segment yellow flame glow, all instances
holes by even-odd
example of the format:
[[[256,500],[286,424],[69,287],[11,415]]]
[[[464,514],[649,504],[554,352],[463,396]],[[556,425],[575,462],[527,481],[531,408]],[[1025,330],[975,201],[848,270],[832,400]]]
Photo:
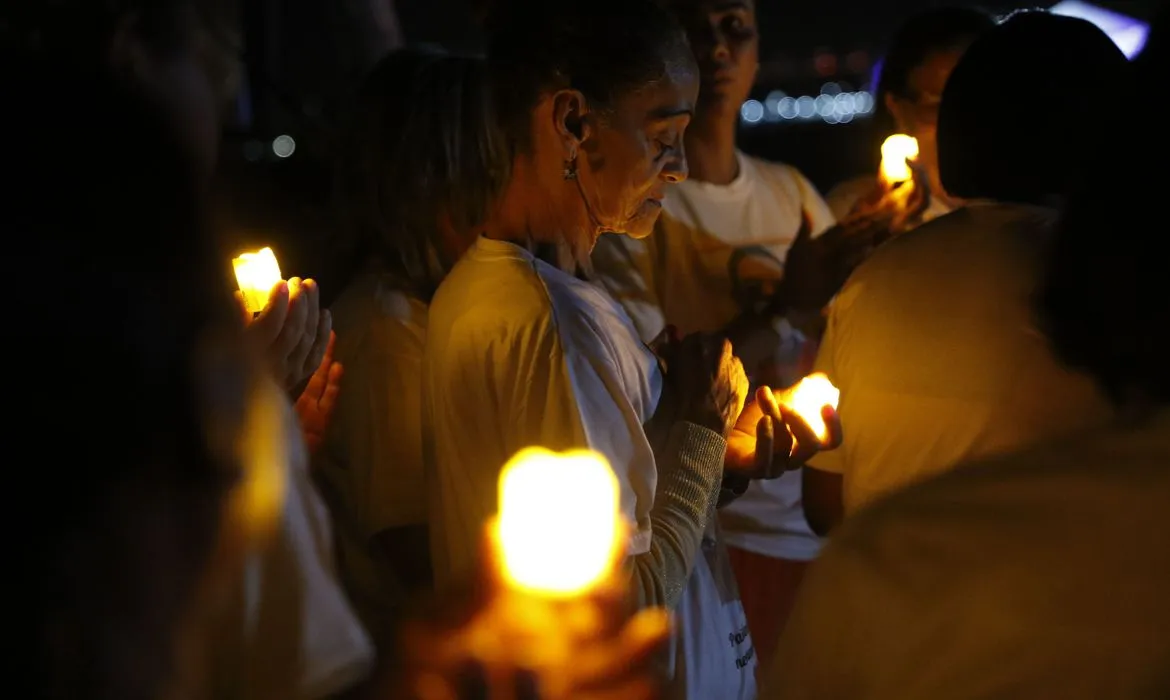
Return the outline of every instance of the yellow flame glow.
[[[891,185],[911,179],[912,175],[911,168],[906,164],[907,159],[913,160],[919,156],[919,148],[917,140],[913,137],[903,134],[894,134],[887,138],[881,146],[882,159],[881,164],[881,175]]]
[[[590,451],[575,451],[558,454],[541,448],[528,448],[516,454],[502,470],[499,481],[499,500],[498,539],[504,577],[511,585],[528,592],[559,598],[575,596],[591,589],[608,576],[615,559],[621,536],[620,494],[617,480],[605,457]]]
[[[253,312],[262,311],[267,303],[268,297],[273,287],[282,280],[279,264],[271,248],[267,247],[251,253],[244,253],[232,260],[234,270],[247,310]]]
[[[782,393],[778,399],[807,422],[821,441],[828,439],[828,430],[821,413],[824,406],[830,406],[836,410],[839,401],[840,391],[831,382],[825,374],[819,372],[808,375],[792,388]]]
[[[243,478],[233,493],[233,505],[236,510],[237,522],[242,522],[251,541],[265,541],[278,525],[284,506],[288,488],[287,477],[290,456],[289,447],[291,423],[285,398],[275,386],[264,383],[253,391],[237,449],[244,470]]]

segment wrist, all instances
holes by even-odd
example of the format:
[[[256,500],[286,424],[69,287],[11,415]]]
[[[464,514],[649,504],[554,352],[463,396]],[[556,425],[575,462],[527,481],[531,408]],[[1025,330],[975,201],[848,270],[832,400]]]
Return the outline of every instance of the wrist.
[[[717,507],[721,508],[735,501],[745,493],[750,483],[750,478],[725,471],[722,480],[718,497]]]

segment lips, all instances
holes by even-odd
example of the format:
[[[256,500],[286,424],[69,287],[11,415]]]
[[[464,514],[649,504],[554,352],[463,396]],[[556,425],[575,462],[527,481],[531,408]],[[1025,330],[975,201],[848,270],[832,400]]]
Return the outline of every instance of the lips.
[[[712,66],[702,71],[702,82],[711,85],[721,85],[732,82],[735,78],[735,74],[733,68],[729,66]]]

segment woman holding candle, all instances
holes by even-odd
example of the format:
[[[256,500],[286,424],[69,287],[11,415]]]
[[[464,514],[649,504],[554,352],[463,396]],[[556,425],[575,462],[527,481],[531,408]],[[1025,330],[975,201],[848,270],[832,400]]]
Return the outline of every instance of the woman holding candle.
[[[508,164],[495,134],[482,59],[447,54],[438,49],[405,49],[388,54],[366,78],[341,147],[337,188],[340,227],[335,243],[347,285],[332,308],[338,329],[337,356],[346,368],[347,384],[316,466],[339,526],[343,580],[368,627],[383,647],[408,595],[432,587],[424,476],[421,369],[427,330],[427,307],[437,286],[462,252],[473,243],[490,203],[500,190]]]
[[[775,300],[793,263],[815,273],[825,257],[804,255],[820,233],[834,229],[834,218],[818,192],[796,168],[751,157],[737,149],[736,138],[741,106],[752,89],[758,68],[759,37],[753,0],[726,2],[707,0],[672,0],[668,6],[685,27],[700,70],[700,88],[693,121],[685,137],[689,179],[665,191],[663,214],[653,235],[642,240],[616,236],[602,237],[591,258],[598,279],[629,314],[643,339],[649,342],[669,323],[683,332],[728,332],[751,380],[758,384],[787,387],[808,371],[814,351],[799,328],[817,324],[821,300],[802,308],[776,313]],[[743,496],[720,509],[720,518],[757,650],[768,652],[786,615],[806,564],[817,555],[821,541],[809,529],[800,507],[800,474],[792,471],[773,480],[752,482]],[[799,237],[801,242],[791,260],[788,255]],[[852,239],[865,248],[864,234]],[[843,239],[834,231],[824,240]],[[836,274],[842,283],[847,269]]]
[[[880,66],[876,95],[877,110],[873,122],[873,130],[883,139],[893,134],[907,135],[917,141],[917,153],[913,161],[920,174],[911,186],[925,188],[926,207],[912,216],[906,223],[911,226],[926,222],[952,210],[958,202],[943,189],[939,175],[936,136],[938,111],[944,86],[965,50],[981,33],[994,26],[994,19],[978,9],[963,7],[942,7],[929,9],[912,17],[895,33]],[[839,220],[847,217],[864,202],[882,197],[892,184],[870,175],[865,175],[838,185],[827,196],[828,205]]]
[[[645,236],[653,229],[667,187],[687,177],[681,139],[693,112],[698,85],[694,59],[680,26],[652,0],[604,0],[587,4],[531,1],[506,2],[492,14],[488,58],[499,120],[507,141],[512,172],[478,239],[440,285],[430,309],[424,371],[430,473],[432,546],[439,583],[464,577],[474,570],[481,528],[495,513],[498,470],[516,451],[534,444],[556,449],[588,447],[605,456],[619,479],[622,511],[633,527],[627,567],[639,606],[664,606],[676,612],[679,627],[669,655],[672,697],[740,698],[754,695],[754,653],[712,511],[720,496],[726,446],[747,392],[746,380],[728,345],[718,338],[693,336],[662,347],[667,374],[618,306],[600,289],[563,271],[584,263],[601,233]],[[776,412],[745,427],[777,438],[776,465],[789,466],[783,417]],[[753,463],[757,455],[729,455],[731,464]],[[798,436],[810,432],[799,422]]]

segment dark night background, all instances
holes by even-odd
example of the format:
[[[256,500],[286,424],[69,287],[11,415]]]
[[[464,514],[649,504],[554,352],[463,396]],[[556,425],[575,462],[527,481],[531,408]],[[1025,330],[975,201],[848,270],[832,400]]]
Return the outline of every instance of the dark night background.
[[[484,0],[250,0],[246,5],[244,41],[249,89],[241,105],[242,120],[231,130],[222,157],[225,175],[224,203],[234,230],[227,243],[234,246],[273,243],[288,275],[314,275],[329,289],[326,241],[329,223],[328,204],[318,193],[329,191],[328,158],[332,129],[346,97],[359,80],[364,66],[381,51],[370,31],[370,7],[394,5],[399,33],[408,43],[436,43],[458,51],[477,52],[481,45],[475,7]],[[793,96],[818,94],[825,83],[837,82],[846,90],[867,89],[873,63],[880,58],[885,41],[903,20],[915,12],[934,6],[972,4],[994,13],[1053,6],[1054,1],[965,3],[918,0],[756,0],[761,39],[761,69],[754,98],[761,100],[775,89]],[[742,129],[740,144],[745,151],[796,165],[824,192],[839,181],[877,167],[876,136],[869,131],[869,119],[857,118],[847,124],[827,124],[820,120],[749,124]],[[1094,5],[1149,21],[1162,3],[1158,0],[1097,0]],[[272,140],[285,133],[297,141],[293,157],[279,158],[272,153]]]

